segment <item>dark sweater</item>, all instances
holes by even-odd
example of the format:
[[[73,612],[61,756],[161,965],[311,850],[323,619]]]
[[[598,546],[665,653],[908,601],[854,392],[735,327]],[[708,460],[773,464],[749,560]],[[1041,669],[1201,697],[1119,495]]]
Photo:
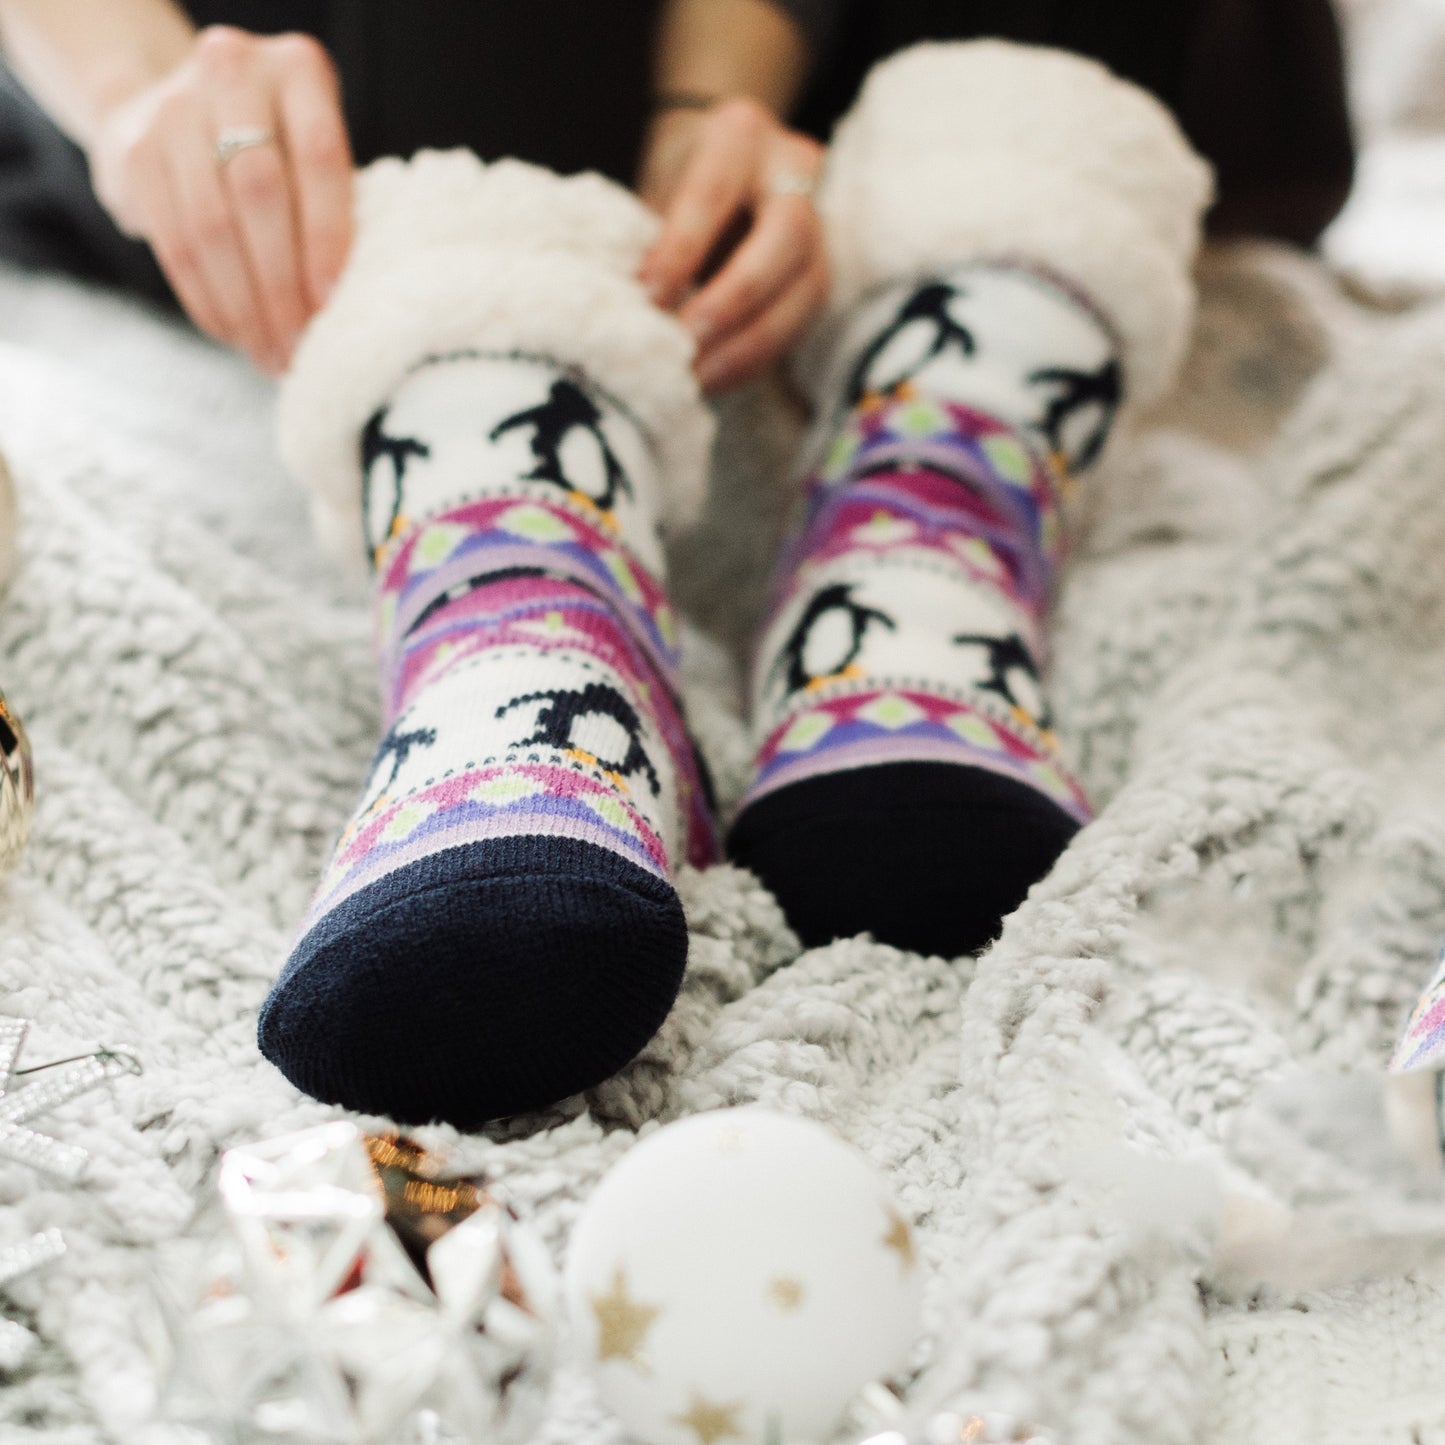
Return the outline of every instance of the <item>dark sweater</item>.
[[[1352,165],[1339,36],[1328,0],[773,0],[796,17],[811,41],[811,79],[796,122],[825,138],[874,61],[917,39],[995,36],[1052,45],[1094,56],[1159,95],[1218,172],[1221,198],[1210,220],[1216,231],[1249,231],[1310,243],[1338,209],[1349,187]],[[301,28],[321,37],[338,61],[357,160],[430,146],[469,145],[487,158],[512,153],[566,171],[591,167],[630,180],[648,109],[651,39],[660,0],[552,0],[524,5],[505,0],[197,0],[188,7],[199,24],[224,21],[262,32]],[[8,74],[0,73],[0,254],[168,295],[148,250],[119,236],[90,193],[84,161]]]

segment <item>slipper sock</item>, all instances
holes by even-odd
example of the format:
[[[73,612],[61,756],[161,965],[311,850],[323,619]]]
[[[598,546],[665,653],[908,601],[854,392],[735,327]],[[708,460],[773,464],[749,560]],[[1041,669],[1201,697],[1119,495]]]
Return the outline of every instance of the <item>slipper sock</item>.
[[[805,340],[795,375],[816,408],[805,517],[782,567],[753,682],[757,772],[729,837],[732,856],[763,878],[809,945],[865,931],[898,946],[950,957],[982,947],[1089,815],[1083,794],[1060,760],[1039,678],[1045,616],[1063,545],[1062,507],[1070,476],[1095,460],[1120,400],[1146,405],[1168,389],[1186,347],[1193,307],[1191,272],[1211,177],[1163,105],[1094,62],[1058,50],[983,40],[915,45],[875,65],[833,134],[817,200],[832,263],[830,298]]]
[[[671,875],[684,858],[702,866],[716,855],[708,798],[677,695],[677,635],[665,592],[655,504],[665,481],[654,435],[621,400],[565,356],[473,345],[423,356],[351,435],[362,469],[361,518],[375,573],[384,734],[356,813],[345,829],[293,951],[260,1014],[260,1048],[295,1083],[318,1098],[413,1123],[440,1118],[464,1127],[554,1103],[600,1082],[629,1061],[654,1034],[674,1001],[687,957],[687,930]],[[536,209],[546,215],[560,183],[535,171]],[[469,157],[459,188],[494,184]]]
[[[1063,547],[1062,502],[1071,477],[1099,455],[1120,398],[1118,346],[1107,321],[1077,292],[1041,272],[1012,266],[973,265],[874,297],[849,330],[848,367],[834,437],[808,485],[804,519],[783,558],[753,677],[757,772],[731,832],[728,851],[774,891],[795,930],[810,946],[863,931],[898,947],[951,956],[981,948],[1090,815],[1088,801],[1061,759],[1041,681],[1045,619]]]
[[[672,615],[657,577],[626,544],[626,533],[649,534],[643,516],[620,516],[647,451],[631,422],[581,377],[545,360],[472,354],[427,361],[367,426],[367,517],[379,535],[377,611],[386,729],[358,810],[342,837],[295,949],[262,1014],[261,1047],[312,1094],[401,1118],[471,1122],[553,1102],[603,1079],[631,1058],[667,1016],[687,952],[683,912],[669,879],[682,823],[691,857],[705,862],[712,849],[706,802],[674,687],[677,663]],[[472,499],[426,515],[436,474],[472,476]]]

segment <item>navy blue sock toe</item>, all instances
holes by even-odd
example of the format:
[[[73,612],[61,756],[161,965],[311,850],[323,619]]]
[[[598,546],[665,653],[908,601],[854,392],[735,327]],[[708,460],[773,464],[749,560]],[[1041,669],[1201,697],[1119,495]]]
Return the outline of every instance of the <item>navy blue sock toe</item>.
[[[753,872],[774,893],[798,936],[810,947],[865,932],[898,948],[946,957],[976,952],[997,936],[1001,922],[1049,870],[1080,824],[1034,788],[987,770],[946,763],[909,762],[842,770],[789,784],[761,797],[739,815],[727,843],[730,857]]]
[[[687,932],[681,903],[671,885],[607,848],[571,838],[532,836],[485,840],[440,852],[390,874],[331,909],[300,941],[261,1010],[258,1034],[261,1051],[299,1088],[323,1100],[413,1123],[442,1120],[464,1127],[549,1105],[602,1081],[631,1060],[661,1026],[676,996],[687,956]]]

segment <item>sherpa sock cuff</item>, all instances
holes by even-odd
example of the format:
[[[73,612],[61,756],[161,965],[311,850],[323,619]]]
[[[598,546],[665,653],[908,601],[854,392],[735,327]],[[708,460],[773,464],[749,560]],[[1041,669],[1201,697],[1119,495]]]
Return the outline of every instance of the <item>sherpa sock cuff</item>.
[[[835,382],[824,360],[842,320],[872,289],[974,261],[1017,263],[1065,277],[1103,311],[1120,336],[1127,397],[1139,403],[1159,397],[1172,381],[1188,338],[1195,299],[1190,273],[1212,187],[1210,168],[1190,147],[1172,116],[1154,97],[1095,62],[1064,52],[997,41],[915,45],[876,66],[833,140],[819,198],[835,277],[829,314],[810,339],[802,370],[825,397]]]
[[[660,510],[663,527],[680,528],[694,519],[704,495],[713,424],[691,371],[694,342],[681,324],[652,305],[634,276],[659,223],[646,207],[622,187],[593,174],[565,178],[516,160],[488,164],[461,150],[379,161],[358,175],[355,245],[330,300],[305,332],[281,391],[279,422],[281,451],[289,468],[309,488],[318,529],[330,549],[342,559],[363,557],[359,436],[368,419],[395,390],[410,367],[428,357],[470,349],[544,355],[594,376],[629,408],[655,450],[664,484]]]

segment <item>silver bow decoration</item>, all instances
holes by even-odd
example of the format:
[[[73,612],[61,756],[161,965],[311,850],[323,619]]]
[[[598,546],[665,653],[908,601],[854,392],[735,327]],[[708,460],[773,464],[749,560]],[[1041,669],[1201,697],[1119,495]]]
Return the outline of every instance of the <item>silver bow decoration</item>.
[[[55,1139],[29,1127],[29,1122],[123,1073],[138,1073],[141,1067],[133,1054],[105,1047],[83,1056],[21,1070],[17,1067],[29,1026],[25,1020],[0,1017],[0,1158],[22,1163],[72,1183],[80,1178],[90,1157],[84,1149]],[[0,1289],[15,1279],[59,1258],[66,1249],[60,1232],[52,1228],[15,1244],[0,1246]],[[0,1374],[11,1373],[28,1361],[38,1343],[30,1330],[13,1321],[0,1319]]]
[[[478,1181],[427,1178],[427,1156],[404,1139],[367,1139],[350,1123],[339,1122],[228,1152],[221,1165],[215,1209],[172,1260],[162,1289],[170,1356],[163,1412],[230,1442],[312,1441],[349,1445],[441,1445],[451,1440],[523,1445],[542,1418],[554,1360],[556,1281],[545,1247]]]
[[[20,1277],[60,1257],[66,1250],[60,1231],[52,1229],[34,1235],[28,1240],[0,1248],[0,1289]],[[9,1374],[23,1367],[30,1359],[39,1343],[32,1331],[16,1322],[0,1318],[0,1374]]]
[[[89,1159],[84,1149],[57,1140],[28,1127],[30,1121],[123,1074],[141,1072],[138,1060],[127,1051],[105,1047],[88,1054],[23,1071],[16,1068],[29,1026],[25,1020],[0,1017],[0,1157],[23,1163],[70,1183],[79,1180]]]

